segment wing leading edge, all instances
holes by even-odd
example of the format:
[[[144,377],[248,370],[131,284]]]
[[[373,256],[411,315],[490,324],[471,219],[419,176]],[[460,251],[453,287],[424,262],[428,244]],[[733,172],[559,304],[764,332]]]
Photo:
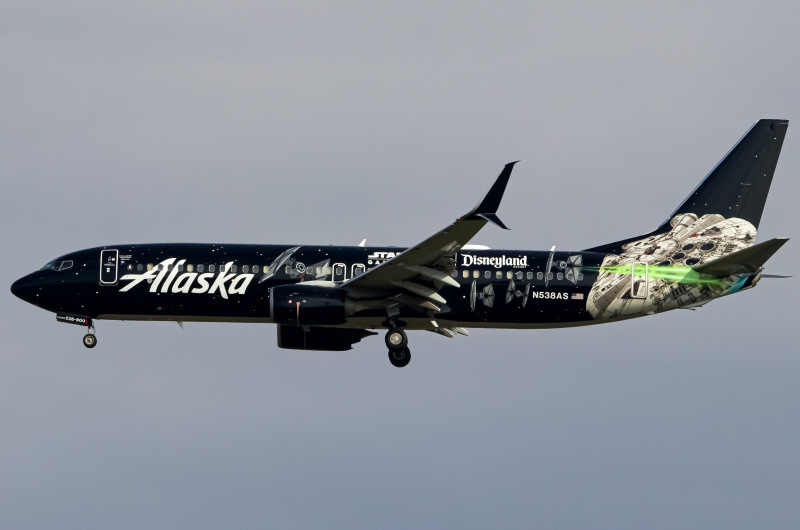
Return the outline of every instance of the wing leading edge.
[[[455,254],[465,245],[490,221],[507,230],[496,214],[513,168],[517,162],[511,162],[505,166],[482,200],[467,214],[457,219],[450,225],[391,259],[372,269],[346,282],[342,286],[354,300],[360,301],[360,307],[364,309],[390,308],[402,305],[427,313],[431,318],[433,330],[448,335],[447,330],[440,330],[432,316],[447,301],[438,293],[445,285],[460,286],[450,275],[455,268]]]

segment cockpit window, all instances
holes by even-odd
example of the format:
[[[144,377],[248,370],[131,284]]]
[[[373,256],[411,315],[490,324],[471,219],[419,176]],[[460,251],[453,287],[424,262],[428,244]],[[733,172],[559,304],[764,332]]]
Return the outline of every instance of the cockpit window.
[[[73,267],[73,260],[56,260],[48,263],[41,269],[44,270],[48,270],[61,271],[66,270]]]

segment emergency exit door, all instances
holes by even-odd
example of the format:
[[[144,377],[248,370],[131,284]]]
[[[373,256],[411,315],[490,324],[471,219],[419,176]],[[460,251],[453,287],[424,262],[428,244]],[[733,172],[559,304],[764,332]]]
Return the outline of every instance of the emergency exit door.
[[[648,264],[641,262],[634,262],[631,267],[631,298],[643,299],[647,297],[648,283]]]
[[[102,250],[100,258],[100,285],[113,285],[117,283],[118,275],[118,250],[113,249],[111,250]]]

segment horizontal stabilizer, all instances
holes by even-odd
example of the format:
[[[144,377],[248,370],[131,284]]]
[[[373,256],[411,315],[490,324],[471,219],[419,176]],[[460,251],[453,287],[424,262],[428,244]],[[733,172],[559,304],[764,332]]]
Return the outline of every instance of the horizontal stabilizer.
[[[757,272],[771,256],[788,241],[788,238],[775,238],[750,247],[709,262],[694,266],[693,269],[699,273],[718,277],[722,277],[745,272]]]

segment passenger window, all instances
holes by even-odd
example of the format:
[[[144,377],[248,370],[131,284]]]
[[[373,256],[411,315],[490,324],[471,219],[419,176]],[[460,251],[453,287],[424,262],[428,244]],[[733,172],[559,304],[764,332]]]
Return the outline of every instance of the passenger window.
[[[258,265],[254,265],[252,269],[252,271],[255,275],[256,274],[259,272],[259,267]]]
[[[469,277],[469,271],[467,270],[463,270],[462,273],[463,278],[466,279]]]
[[[147,264],[147,269],[148,271],[152,271],[154,269],[154,265],[152,263],[148,263],[150,264]]]
[[[543,280],[544,278],[543,274],[542,272],[538,272],[537,275],[537,280]]]
[[[557,280],[562,280],[563,278],[563,273],[559,272],[558,274],[557,272]]]
[[[193,272],[194,270],[194,265],[192,264],[188,264],[187,267],[187,272]]]
[[[453,278],[457,278],[458,276],[458,274],[456,270],[455,270],[451,273],[451,277]]]
[[[197,268],[198,272],[202,273],[205,269],[205,268],[204,264],[198,264]]]
[[[513,273],[510,271],[508,271],[506,275],[507,279],[512,279],[512,277]]]
[[[502,279],[502,272],[500,271],[496,271],[496,279]]]
[[[351,277],[354,277],[361,274],[366,270],[365,265],[361,264],[354,264],[352,267],[352,273]]]
[[[214,273],[216,269],[215,265],[214,264],[210,264],[208,268],[209,272]]]
[[[233,264],[230,268],[229,270],[233,273],[237,273],[238,268],[237,265]]]
[[[179,272],[183,272],[184,270],[184,264],[180,264],[179,266],[178,264],[178,270]]]
[[[487,270],[488,271],[485,271],[484,275],[486,279],[490,279],[491,277],[491,272]]]
[[[578,281],[583,281],[584,275],[581,273],[579,273],[578,276]]]
[[[532,280],[533,278],[533,272],[530,271],[526,273],[526,276],[527,280]]]
[[[249,266],[247,265],[243,265],[242,268],[242,273],[249,273]]]
[[[145,266],[141,263],[137,264],[137,271],[139,272],[143,271],[144,267]]]
[[[521,271],[517,271],[519,272],[516,272],[515,276],[517,280],[522,280],[523,278],[523,273]]]
[[[478,270],[474,270],[476,271],[473,271],[473,278],[478,279],[480,275]]]
[[[333,267],[333,278],[332,276],[333,281],[344,281],[346,274],[346,268],[345,264],[341,263],[336,263]]]
[[[552,272],[548,272],[547,274],[547,278],[548,280],[552,280],[553,278],[553,274]]]

